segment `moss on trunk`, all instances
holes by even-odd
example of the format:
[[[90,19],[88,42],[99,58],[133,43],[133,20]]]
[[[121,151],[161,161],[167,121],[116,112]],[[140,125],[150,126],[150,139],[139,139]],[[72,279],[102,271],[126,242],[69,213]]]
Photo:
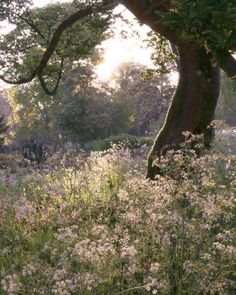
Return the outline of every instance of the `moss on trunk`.
[[[203,48],[195,44],[189,43],[178,48],[180,57],[180,76],[178,85],[167,114],[165,122],[163,127],[157,136],[148,157],[147,177],[153,180],[158,172],[158,167],[153,164],[154,160],[163,155],[170,149],[177,146],[183,141],[183,137],[182,133],[185,131],[189,131],[194,134],[204,134],[204,141],[206,146],[209,146],[212,137],[212,133],[209,127],[214,117],[215,110],[219,94],[220,84],[220,71],[218,67],[213,67],[211,61],[212,56]]]

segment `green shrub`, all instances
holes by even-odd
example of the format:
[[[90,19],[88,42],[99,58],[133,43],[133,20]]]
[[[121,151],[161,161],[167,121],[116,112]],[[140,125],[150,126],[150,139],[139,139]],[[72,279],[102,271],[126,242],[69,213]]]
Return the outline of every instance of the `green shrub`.
[[[148,137],[141,137],[135,136],[128,134],[119,134],[121,135],[112,136],[105,139],[101,140],[97,143],[96,148],[98,150],[105,150],[110,149],[113,145],[114,144],[125,144],[128,148],[132,149],[136,149],[141,147],[145,145],[150,146],[152,146],[153,142],[153,139]]]

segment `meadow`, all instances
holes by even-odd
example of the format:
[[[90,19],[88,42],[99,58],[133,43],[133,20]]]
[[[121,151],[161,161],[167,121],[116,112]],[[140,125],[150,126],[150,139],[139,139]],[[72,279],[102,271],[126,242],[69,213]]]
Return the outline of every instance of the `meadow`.
[[[236,242],[235,236],[236,232],[236,156],[227,140],[211,150],[197,156],[193,145],[201,144],[190,136],[180,150],[169,152],[159,163],[163,173],[154,181],[145,180],[145,161],[141,155],[137,156],[124,145],[114,145],[111,149],[101,152],[92,152],[88,157],[83,151],[76,153],[71,149],[65,154],[58,152],[41,167],[27,167],[14,177],[10,176],[3,178],[0,184],[0,273],[1,279],[0,294],[15,295],[39,294],[52,295],[100,294],[109,295],[129,294],[192,295],[233,295],[236,291],[236,274],[235,270]]]

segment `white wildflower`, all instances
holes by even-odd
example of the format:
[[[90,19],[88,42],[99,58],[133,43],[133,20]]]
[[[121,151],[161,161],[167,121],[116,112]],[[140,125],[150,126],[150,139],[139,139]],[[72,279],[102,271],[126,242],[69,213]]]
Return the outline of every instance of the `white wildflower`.
[[[36,274],[36,269],[33,265],[29,264],[28,264],[24,266],[22,270],[22,275],[25,276],[32,276],[35,272]]]

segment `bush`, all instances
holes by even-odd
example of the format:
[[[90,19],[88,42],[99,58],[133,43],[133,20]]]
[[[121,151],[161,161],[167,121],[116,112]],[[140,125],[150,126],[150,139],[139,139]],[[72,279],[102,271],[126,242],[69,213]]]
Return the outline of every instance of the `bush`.
[[[113,128],[111,116],[112,110],[112,106],[108,99],[100,93],[96,93],[90,96],[85,96],[76,95],[66,98],[61,105],[56,121],[58,128],[64,137],[68,140],[78,141],[83,144],[94,139],[103,138],[112,134]]]
[[[1,183],[0,222],[0,233],[2,237],[0,244],[1,294],[116,294],[205,295],[235,294],[235,228],[236,224],[235,187],[236,156],[232,155],[228,158],[223,154],[207,154],[199,158],[187,144],[181,151],[169,152],[159,163],[166,175],[158,177],[154,183],[143,178],[142,163],[130,156],[129,150],[122,148],[114,148],[107,151],[92,153],[90,157],[74,156],[71,168],[62,168],[57,170],[37,171],[6,187]]]
[[[98,142],[96,146],[96,149],[101,151],[104,150],[110,149],[113,145],[114,144],[125,144],[128,148],[132,149],[136,149],[141,147],[145,145],[150,146],[152,146],[153,142],[153,139],[148,137],[141,137],[135,136],[128,134],[119,134],[121,135],[112,136]]]

